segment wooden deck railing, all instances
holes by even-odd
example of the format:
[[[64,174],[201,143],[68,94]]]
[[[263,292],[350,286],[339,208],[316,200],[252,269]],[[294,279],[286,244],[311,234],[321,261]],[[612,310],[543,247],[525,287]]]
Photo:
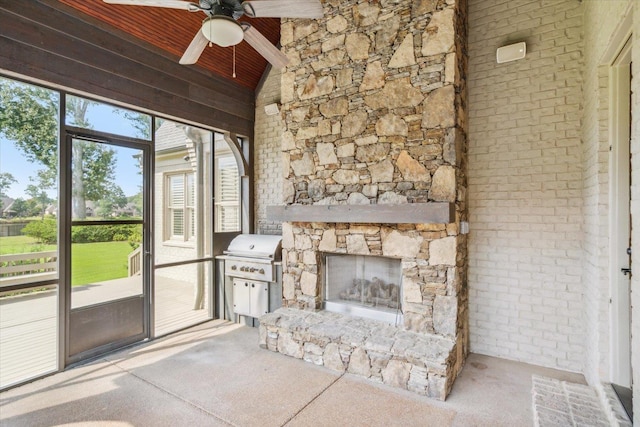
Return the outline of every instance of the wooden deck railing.
[[[45,252],[24,253],[18,254],[0,255],[0,288],[12,285],[56,279],[58,277],[57,268],[57,259],[58,255],[57,251],[43,251]]]
[[[58,255],[57,251],[45,251],[40,252],[0,255],[0,288],[14,285],[55,279],[58,277],[57,268],[57,261]],[[128,255],[128,273],[129,277],[141,274],[142,266],[142,252],[140,246]]]
[[[128,255],[128,276],[131,277],[135,275],[140,275],[142,268],[142,254],[141,245]]]

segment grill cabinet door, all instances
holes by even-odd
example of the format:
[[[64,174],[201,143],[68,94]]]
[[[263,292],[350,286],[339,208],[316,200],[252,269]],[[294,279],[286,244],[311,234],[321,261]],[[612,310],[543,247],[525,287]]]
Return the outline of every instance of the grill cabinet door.
[[[268,284],[261,282],[250,282],[251,289],[250,293],[251,317],[259,317],[268,312],[269,306],[269,293]]]
[[[234,312],[238,314],[243,315],[251,316],[251,285],[249,281],[237,278],[233,279],[233,300]]]

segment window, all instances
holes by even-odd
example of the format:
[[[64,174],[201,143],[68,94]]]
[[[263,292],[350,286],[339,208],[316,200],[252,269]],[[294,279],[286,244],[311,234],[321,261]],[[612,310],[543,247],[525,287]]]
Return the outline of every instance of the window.
[[[225,155],[216,155],[215,163],[216,167],[215,205],[216,227],[216,232],[231,232],[241,230],[240,217],[240,182],[237,164],[232,154],[229,153]]]
[[[194,173],[179,173],[175,174],[167,175],[166,193],[167,195],[167,205],[168,231],[167,240],[189,241],[193,239],[196,233],[195,218],[195,198],[194,177]]]
[[[119,107],[69,94],[66,97],[66,124],[76,127],[121,135],[126,137],[137,138],[151,141],[151,123],[152,119],[151,115]]]

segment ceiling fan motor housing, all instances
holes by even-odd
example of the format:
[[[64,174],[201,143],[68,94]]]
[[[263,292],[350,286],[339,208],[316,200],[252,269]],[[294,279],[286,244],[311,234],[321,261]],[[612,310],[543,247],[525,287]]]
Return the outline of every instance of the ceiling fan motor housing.
[[[217,16],[226,16],[237,20],[245,13],[239,0],[200,0],[199,2],[200,6],[204,12],[206,14],[210,17]]]

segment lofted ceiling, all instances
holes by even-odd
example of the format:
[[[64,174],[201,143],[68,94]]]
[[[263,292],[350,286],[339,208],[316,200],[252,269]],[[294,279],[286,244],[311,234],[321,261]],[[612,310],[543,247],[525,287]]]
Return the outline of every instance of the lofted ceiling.
[[[80,12],[99,20],[140,40],[162,50],[175,57],[176,64],[200,27],[205,15],[200,12],[191,12],[165,8],[107,4],[100,0],[58,0]],[[207,47],[196,64],[183,66],[188,67],[201,67],[217,75],[241,85],[255,90],[267,66],[267,61],[244,41],[235,47],[236,78],[233,78],[233,47],[223,48],[215,45]],[[244,17],[239,20],[249,22],[275,45],[279,44],[280,34],[280,18],[250,18]]]

